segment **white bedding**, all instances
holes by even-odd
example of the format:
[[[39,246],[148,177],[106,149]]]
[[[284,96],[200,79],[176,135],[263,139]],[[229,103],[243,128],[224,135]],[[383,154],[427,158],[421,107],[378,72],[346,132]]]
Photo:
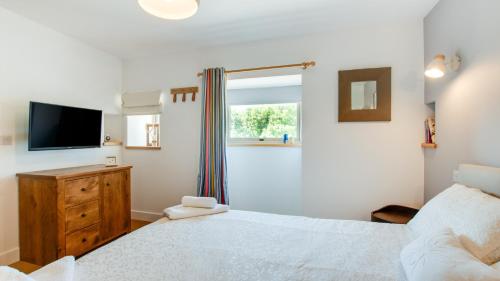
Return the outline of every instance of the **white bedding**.
[[[411,234],[405,225],[380,224],[367,222],[316,219],[239,211],[231,211],[223,214],[175,221],[170,221],[165,218],[130,234],[83,257],[77,261],[76,274],[76,281],[150,281],[177,280],[194,281],[201,280],[220,281],[251,280],[279,281],[283,280],[342,280],[399,281],[406,280],[399,258],[401,249],[411,241]]]

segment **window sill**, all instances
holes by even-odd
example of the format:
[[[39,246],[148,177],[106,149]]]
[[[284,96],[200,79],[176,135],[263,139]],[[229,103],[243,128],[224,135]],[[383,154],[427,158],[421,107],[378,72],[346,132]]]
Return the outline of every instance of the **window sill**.
[[[303,145],[296,143],[292,144],[274,143],[232,143],[227,145],[230,147],[300,147]]]
[[[139,146],[126,146],[125,149],[132,150],[161,150],[161,147],[155,147]]]

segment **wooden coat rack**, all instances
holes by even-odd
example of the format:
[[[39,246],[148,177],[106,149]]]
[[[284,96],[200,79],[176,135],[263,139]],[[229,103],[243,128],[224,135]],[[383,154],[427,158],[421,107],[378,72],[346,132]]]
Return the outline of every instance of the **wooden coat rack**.
[[[173,102],[176,103],[177,101],[177,95],[182,94],[182,102],[186,102],[186,95],[188,94],[192,94],[192,100],[194,103],[196,99],[196,95],[199,91],[199,88],[197,87],[188,87],[184,88],[177,88],[171,89],[171,94],[173,97]]]

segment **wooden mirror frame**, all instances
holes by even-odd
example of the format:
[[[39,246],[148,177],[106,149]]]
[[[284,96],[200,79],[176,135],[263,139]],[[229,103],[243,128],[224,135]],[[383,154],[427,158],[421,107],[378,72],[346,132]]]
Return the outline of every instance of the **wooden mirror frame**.
[[[384,68],[361,69],[355,70],[339,71],[339,122],[355,122],[378,121],[391,121],[391,67],[386,67]],[[351,86],[353,82],[361,82],[364,81],[377,81],[377,108],[372,110],[352,110]]]

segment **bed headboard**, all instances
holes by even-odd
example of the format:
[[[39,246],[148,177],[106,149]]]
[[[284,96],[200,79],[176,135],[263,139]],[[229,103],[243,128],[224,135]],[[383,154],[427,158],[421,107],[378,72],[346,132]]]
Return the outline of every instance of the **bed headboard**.
[[[466,186],[480,189],[486,193],[488,193],[500,198],[500,168],[484,166],[465,164],[461,164],[458,170],[455,171],[454,178],[454,182],[462,184]]]

